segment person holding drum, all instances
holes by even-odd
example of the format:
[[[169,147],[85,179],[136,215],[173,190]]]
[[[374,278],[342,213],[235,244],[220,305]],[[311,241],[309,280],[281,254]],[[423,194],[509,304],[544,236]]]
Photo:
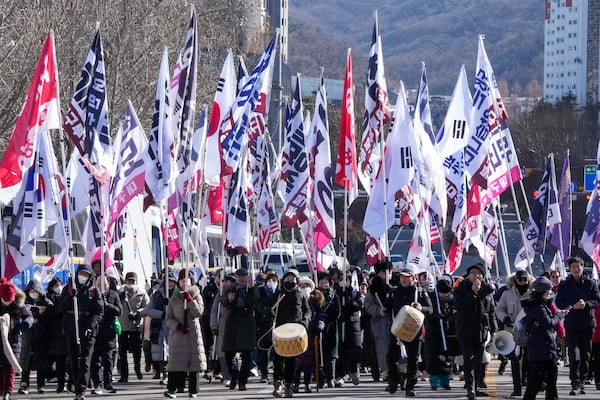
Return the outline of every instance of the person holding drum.
[[[311,311],[307,299],[299,289],[297,284],[300,276],[296,269],[290,268],[284,274],[282,278],[282,285],[277,290],[274,297],[275,301],[272,307],[274,315],[274,321],[273,340],[277,342],[277,329],[283,325],[290,323],[300,325],[302,329],[297,330],[302,331],[307,343],[307,335],[306,331],[311,315]],[[294,376],[296,355],[304,351],[282,355],[278,353],[278,346],[274,343],[275,352],[273,360],[274,397],[284,397],[289,398],[293,397],[293,393],[292,388]],[[297,338],[302,342],[303,338]]]
[[[236,271],[236,280],[235,285],[221,300],[222,307],[228,310],[224,332],[223,349],[228,367],[231,374],[229,389],[234,389],[238,383],[240,391],[245,391],[250,371],[251,354],[256,344],[256,323],[254,311],[259,299],[258,292],[254,286],[246,268],[241,268]],[[241,366],[238,372],[234,361],[235,352],[241,353]]]
[[[478,396],[484,397],[488,394],[478,389],[478,383],[482,381],[482,358],[485,344],[490,333],[494,331],[495,322],[494,307],[492,295],[493,291],[492,287],[484,281],[485,269],[484,264],[478,263],[467,268],[467,277],[458,284],[454,291],[454,298],[457,311],[456,318],[456,331],[464,361],[464,367],[465,387],[467,391],[467,398],[471,400]]]
[[[396,392],[400,383],[400,377],[396,365],[400,358],[402,353],[406,352],[407,362],[406,384],[405,388],[407,397],[414,397],[416,394],[414,389],[417,382],[417,365],[422,336],[423,315],[430,315],[433,310],[430,298],[424,289],[415,285],[415,265],[408,264],[400,272],[399,285],[393,292],[386,302],[386,307],[395,317],[392,328],[394,335],[390,339],[388,350],[387,361],[389,369],[387,391],[391,394]],[[410,334],[405,335],[409,330]]]

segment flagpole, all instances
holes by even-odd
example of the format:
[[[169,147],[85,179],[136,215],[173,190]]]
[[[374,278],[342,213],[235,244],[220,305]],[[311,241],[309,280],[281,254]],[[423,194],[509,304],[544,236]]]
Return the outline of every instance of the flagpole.
[[[557,223],[558,229],[558,234],[560,239],[559,241],[560,263],[561,266],[564,265],[564,246],[562,238],[562,214],[561,217],[561,223]],[[550,178],[551,182],[550,189],[557,193],[557,184],[555,170],[555,165],[553,153],[551,153],[551,173]],[[557,202],[560,200],[557,196]],[[567,151],[567,157],[568,155],[568,149]]]
[[[73,260],[73,245],[71,233],[71,222],[77,227],[77,222],[71,219],[70,182],[69,184],[65,178],[65,195],[67,222],[64,226],[68,248],[68,269],[71,281],[71,287],[74,291],[76,287],[76,281]],[[79,320],[79,309],[77,296],[73,296],[73,307],[75,330],[77,357],[79,358],[81,351],[81,344],[78,320]],[[65,139],[62,125],[59,126],[60,140],[61,164],[63,171],[63,177],[66,177]],[[60,103],[60,94],[57,65],[55,65],[56,77],[56,86],[57,102]],[[54,35],[53,29],[50,33],[52,44],[53,60],[56,64],[56,53]],[[59,121],[62,121],[60,104],[58,104],[58,111]]]
[[[507,278],[510,274],[510,266],[508,258],[508,253],[504,225],[501,212],[500,212],[498,204],[497,207],[493,207],[494,216],[499,224],[499,240],[501,247],[505,268]]]

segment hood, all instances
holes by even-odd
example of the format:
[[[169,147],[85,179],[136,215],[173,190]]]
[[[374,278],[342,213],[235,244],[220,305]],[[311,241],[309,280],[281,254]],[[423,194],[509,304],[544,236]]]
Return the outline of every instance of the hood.
[[[90,287],[94,285],[95,283],[95,276],[92,269],[90,265],[86,264],[82,264],[78,266],[75,276],[77,276],[78,273],[82,271],[86,271],[87,272],[91,275],[90,278],[85,286]],[[81,284],[77,283],[78,287],[79,286]]]
[[[45,292],[43,288],[42,283],[37,279],[32,279],[27,285],[24,291],[26,293],[27,293],[33,290],[38,293],[39,293],[41,297],[45,296]]]
[[[507,277],[506,282],[507,289],[510,289],[515,288],[516,284],[516,272],[513,272]],[[528,283],[530,286],[533,281],[533,278],[530,274],[528,277]]]

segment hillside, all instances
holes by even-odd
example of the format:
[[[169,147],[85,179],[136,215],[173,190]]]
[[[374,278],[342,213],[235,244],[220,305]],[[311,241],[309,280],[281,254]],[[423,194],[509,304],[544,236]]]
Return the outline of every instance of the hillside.
[[[432,1],[414,0],[381,0],[375,3],[356,0],[295,0],[290,2],[290,13],[289,61],[293,70],[310,75],[317,75],[320,66],[324,66],[327,77],[341,78],[345,67],[344,58],[347,47],[353,47],[355,82],[360,82],[360,74],[365,72],[373,25],[373,14],[377,6],[388,86],[396,88],[399,79],[404,80],[407,88],[416,88],[419,80],[421,61],[426,62],[430,92],[434,94],[451,94],[461,63],[466,65],[469,78],[473,76],[477,53],[477,38],[479,33],[486,34],[485,47],[498,80],[506,80],[510,89],[517,81],[522,88],[533,79],[542,82],[543,64],[543,21],[544,1],[484,0],[469,2],[454,0],[436,0]]]

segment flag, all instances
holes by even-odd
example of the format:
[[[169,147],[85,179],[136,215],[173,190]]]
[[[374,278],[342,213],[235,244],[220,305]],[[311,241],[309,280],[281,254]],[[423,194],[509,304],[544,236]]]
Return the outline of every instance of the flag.
[[[479,203],[479,194],[480,188],[477,184],[473,184],[470,188],[463,205],[463,209],[459,211],[460,218],[454,231],[455,234],[448,253],[446,260],[445,268],[446,272],[451,274],[460,266],[463,254],[463,252],[469,233],[470,235],[469,219],[473,220],[474,216],[479,212],[481,206]],[[455,210],[455,221],[457,218]]]
[[[132,199],[143,191],[146,173],[146,166],[152,163],[149,157],[148,148],[148,141],[142,128],[131,102],[128,101],[125,113],[125,120],[122,126],[121,140],[115,165],[116,167],[115,174],[112,180],[110,190],[111,195],[110,220],[108,224],[109,228],[115,222],[122,211]]]
[[[279,224],[274,210],[271,185],[269,177],[270,173],[269,168],[268,152],[263,159],[262,175],[263,173],[262,185],[258,200],[258,205],[256,209],[256,219],[260,227],[258,233],[253,250],[256,253],[266,249],[270,246],[271,238],[279,232]]]
[[[482,213],[482,219],[484,230],[483,238],[484,254],[483,259],[488,267],[491,267],[496,254],[499,239],[498,232],[498,222],[493,211],[493,205],[489,204]]]
[[[454,88],[451,100],[443,123],[436,139],[436,147],[441,157],[445,158],[458,152],[462,152],[467,143],[467,141],[470,136],[470,115],[472,107],[472,101],[471,94],[468,87],[468,82],[464,65],[460,69],[458,78]]]
[[[298,222],[302,222],[307,219],[306,213],[308,189],[310,177],[308,162],[308,155],[306,151],[303,114],[303,106],[300,94],[300,80],[298,76],[294,97],[292,102],[290,118],[286,127],[286,140],[289,151],[285,172],[286,176],[282,178],[285,183],[285,197],[283,213],[283,225],[287,227],[295,227]]]
[[[418,173],[418,184],[421,186],[418,192],[426,206],[431,208],[439,217],[443,225],[445,225],[447,210],[447,202],[446,183],[443,165],[439,163],[440,158],[438,152],[434,146],[434,142],[428,96],[425,65],[423,63],[422,67],[421,82],[416,101],[413,125],[416,138],[417,148],[413,153],[413,157]]]
[[[479,41],[475,80],[472,101],[472,105],[470,121],[470,133],[464,151],[465,156],[464,159],[466,170],[471,179],[483,189],[487,188],[489,172],[488,160],[489,142],[489,113],[493,106],[493,101],[490,91],[491,78],[488,74],[487,61],[487,56],[484,49],[481,35]]]
[[[385,258],[386,256],[385,252],[380,246],[378,240],[367,234],[365,240],[365,260],[369,266],[373,266],[376,262]]]
[[[333,177],[331,163],[328,116],[327,111],[327,99],[323,76],[321,78],[315,101],[315,110],[308,135],[312,138],[309,149],[310,155],[309,159],[314,171],[311,175],[312,180],[311,207],[314,214],[312,226],[315,244],[318,250],[322,249],[336,236],[333,191]]]
[[[229,192],[228,203],[228,210],[226,214],[225,227],[225,249],[230,256],[247,253],[250,248],[249,225],[249,215],[247,207],[247,172],[245,156],[243,153],[240,166],[232,175]]]
[[[336,165],[336,170],[335,181],[345,189],[348,193],[348,205],[351,204],[358,195],[357,161],[356,156],[355,129],[354,102],[354,90],[352,74],[352,63],[351,50],[348,48],[347,59],[347,63],[341,111],[340,124],[340,133],[338,145],[338,153]]]
[[[209,121],[208,135],[206,148],[207,154],[215,155],[219,154],[219,160],[222,158],[223,150],[221,144],[221,129],[227,119],[232,118],[231,111],[236,95],[236,79],[232,52],[229,50],[224,62],[212,105]],[[214,159],[214,162],[207,162],[205,168],[205,178],[207,183],[211,186],[219,186],[221,182],[220,180],[221,170],[221,162]],[[228,122],[233,125],[232,121]]]
[[[7,204],[11,202],[20,190],[23,182],[24,176],[33,164],[36,151],[37,135],[50,129],[59,129],[59,100],[57,95],[58,79],[58,73],[56,65],[53,33],[48,33],[22,109],[16,121],[5,152],[0,163],[0,203]]]
[[[417,144],[405,96],[404,85],[401,81],[396,106],[392,130],[387,137],[383,161],[375,179],[372,195],[369,199],[365,213],[363,228],[369,235],[375,238],[379,238],[394,224],[394,209],[396,193],[413,180],[414,174],[413,158],[412,153]],[[387,209],[387,221],[385,221],[385,209]],[[383,197],[385,192],[388,197]]]
[[[251,113],[255,110],[261,99],[261,93],[263,89],[263,83],[271,77],[272,71],[272,66],[279,36],[279,31],[277,30],[272,40],[268,45],[243,88],[237,96],[232,109],[234,124],[222,142],[224,163],[234,172],[240,164],[240,152],[247,144],[247,138],[246,131]]]
[[[57,181],[58,169],[48,132],[40,132],[37,138],[35,161],[26,173],[24,184],[14,201],[12,218],[6,241],[8,249],[6,261],[5,276],[9,279],[30,266],[33,262],[35,255],[35,244],[38,239],[45,235],[49,227],[62,221],[61,206],[61,200],[59,196],[59,186]]]
[[[411,263],[416,265],[420,271],[428,271],[430,264],[430,260],[429,256],[431,252],[431,246],[429,229],[431,222],[431,217],[429,211],[425,210],[423,213],[419,213],[416,226],[414,230],[412,239],[410,243],[407,258],[407,263]]]
[[[488,183],[486,189],[482,194],[482,205],[486,205],[499,196],[512,184],[522,179],[521,172],[516,151],[513,143],[511,134],[508,125],[508,117],[498,86],[493,69],[483,46],[483,38],[480,36],[480,44],[487,78],[489,79],[489,94],[492,99],[492,107],[489,111],[489,137],[488,160],[487,166],[489,174],[487,179]]]
[[[108,117],[108,106],[106,92],[106,85],[105,68],[103,58],[103,49],[100,30],[97,29],[72,98],[68,109],[64,117],[63,126],[65,132],[82,155],[90,157],[95,150],[96,158],[90,161],[105,168],[111,165],[110,131]],[[94,149],[96,135],[101,146]]]
[[[535,255],[543,254],[545,246],[549,192],[551,168],[550,160],[548,160],[546,166],[544,174],[537,192],[537,197],[534,199],[531,214],[524,228],[524,235],[527,241],[518,253],[515,260],[515,269],[525,269],[533,260]]]
[[[594,191],[593,189],[587,208],[587,218],[581,241],[581,245],[584,251],[591,257],[595,264],[596,268],[600,269],[600,142],[599,144],[597,154],[597,167]]]
[[[166,48],[162,57],[157,85],[150,137],[148,148],[148,152],[150,159],[149,167],[146,173],[146,183],[149,191],[152,195],[154,201],[159,202],[168,198],[175,191],[174,182],[176,177],[177,171],[175,164],[175,139],[173,135],[172,124],[172,111],[170,107],[171,98],[168,57]]]
[[[441,238],[439,230],[435,219],[435,216],[431,215],[430,234],[430,242],[431,244],[440,242]]]
[[[373,181],[379,169],[379,165],[381,161],[380,142],[383,131],[383,126],[390,121],[390,115],[387,91],[387,87],[384,75],[384,69],[381,39],[379,35],[377,12],[375,12],[374,20],[374,25],[369,60],[367,76],[367,84],[365,96],[365,110],[363,126],[363,132],[358,161],[358,176],[362,185],[366,192],[370,195],[372,192]]]
[[[566,153],[558,189],[559,205],[561,219],[560,228],[559,230],[559,225],[551,225],[551,243],[555,248],[561,252],[562,260],[567,260],[570,256],[572,233],[572,211],[571,188],[570,156],[568,150]]]

